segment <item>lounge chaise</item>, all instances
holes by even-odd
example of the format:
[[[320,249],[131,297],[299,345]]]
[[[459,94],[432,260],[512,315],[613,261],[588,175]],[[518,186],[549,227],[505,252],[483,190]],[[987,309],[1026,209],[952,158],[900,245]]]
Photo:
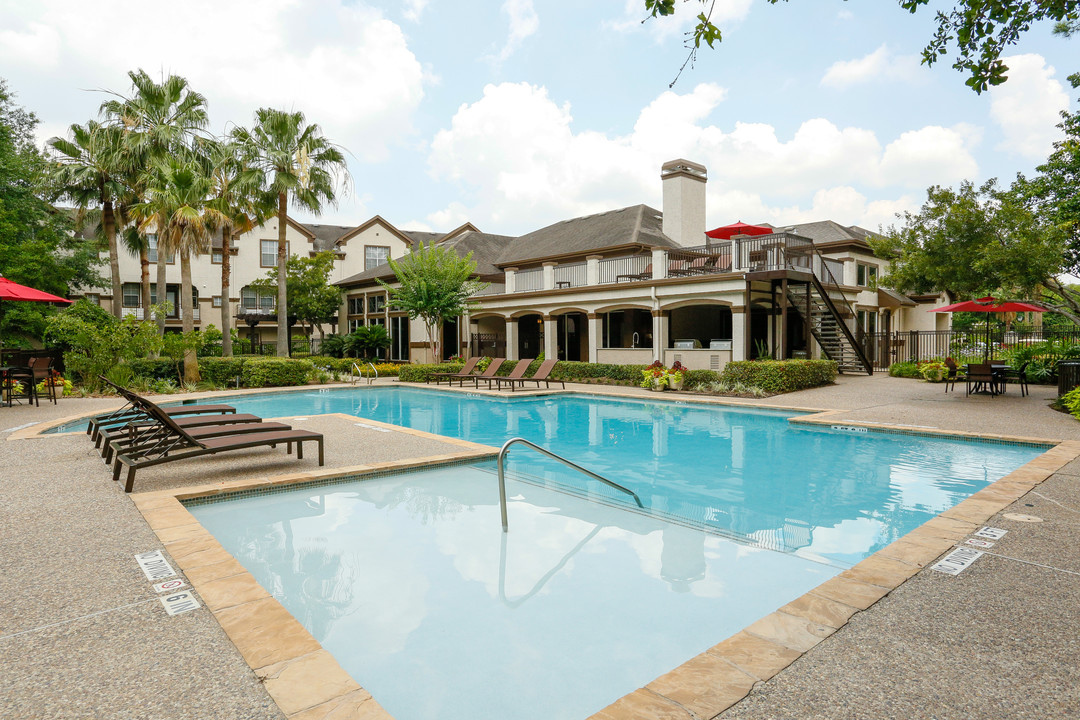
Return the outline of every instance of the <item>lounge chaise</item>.
[[[505,361],[505,358],[493,358],[484,372],[478,375],[471,375],[467,377],[460,377],[462,388],[466,379],[472,379],[474,382],[474,387],[478,387],[481,380],[487,381],[490,388],[490,382],[498,370]]]
[[[470,378],[474,375],[474,370],[481,357],[475,356],[468,359],[460,371],[454,372],[450,372],[430,373],[424,382],[428,385],[433,378],[438,385],[444,378],[448,380],[448,385],[452,385],[453,378]]]
[[[162,425],[161,434],[151,446],[142,445],[134,446],[118,454],[113,463],[113,481],[119,481],[123,466],[128,468],[124,490],[130,493],[133,488],[136,471],[144,467],[235,450],[265,446],[275,447],[284,443],[291,455],[293,442],[297,444],[297,459],[303,459],[303,442],[314,442],[318,444],[320,466],[324,465],[324,439],[322,434],[308,431],[291,429],[263,431],[246,434],[199,438],[178,425],[173,419],[152,402],[142,399],[150,416]]]
[[[557,379],[553,380],[549,378],[550,374],[558,361],[556,360],[544,360],[533,375],[527,378],[523,377],[516,377],[494,378],[498,384],[498,389],[502,388],[503,383],[508,384],[513,392],[518,385],[524,388],[524,383],[529,382],[535,382],[538,390],[541,382],[545,382],[548,388],[551,382],[559,382],[565,390],[565,382]]]
[[[517,365],[513,369],[507,377],[495,377],[493,374],[491,377],[485,378],[488,383],[488,389],[492,388],[492,382],[498,382],[500,387],[502,382],[506,382],[522,378],[529,366],[533,361],[533,359],[522,359],[517,361]]]

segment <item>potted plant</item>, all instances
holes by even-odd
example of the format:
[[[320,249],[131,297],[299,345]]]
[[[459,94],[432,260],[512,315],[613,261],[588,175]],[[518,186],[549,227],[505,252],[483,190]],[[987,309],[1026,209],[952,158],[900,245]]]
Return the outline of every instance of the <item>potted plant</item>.
[[[920,373],[926,381],[934,383],[941,382],[948,371],[948,367],[942,361],[931,361],[922,363],[918,366]]]
[[[655,391],[662,391],[668,386],[668,375],[666,367],[658,361],[656,361],[642,371],[643,379],[641,383],[641,387]]]
[[[73,384],[70,380],[66,380],[60,373],[54,370],[50,376],[37,384],[36,389],[39,395],[49,395],[48,387],[51,385],[55,388],[55,394],[57,398],[61,397],[73,389]]]
[[[688,369],[678,361],[676,361],[669,370],[667,375],[669,387],[674,390],[682,390],[684,386],[684,372]]]

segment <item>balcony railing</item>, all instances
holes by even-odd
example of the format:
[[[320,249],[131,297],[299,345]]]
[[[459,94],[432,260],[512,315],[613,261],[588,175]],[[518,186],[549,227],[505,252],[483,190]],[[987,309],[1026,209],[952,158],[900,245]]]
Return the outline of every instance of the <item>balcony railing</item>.
[[[147,319],[147,314],[141,306],[136,307],[122,307],[122,317],[134,316],[138,320]],[[167,320],[178,320],[182,319],[182,309],[176,310],[165,316]],[[193,310],[194,320],[199,322],[200,318],[200,309],[196,306]]]
[[[652,275],[651,255],[639,255],[600,259],[599,264],[599,283],[603,284],[651,279]]]
[[[554,268],[554,276],[555,288],[568,288],[585,286],[587,283],[587,263],[583,262],[569,264],[559,265]]]
[[[542,268],[518,271],[514,277],[514,286],[515,292],[521,292],[538,291],[543,289],[543,272]]]

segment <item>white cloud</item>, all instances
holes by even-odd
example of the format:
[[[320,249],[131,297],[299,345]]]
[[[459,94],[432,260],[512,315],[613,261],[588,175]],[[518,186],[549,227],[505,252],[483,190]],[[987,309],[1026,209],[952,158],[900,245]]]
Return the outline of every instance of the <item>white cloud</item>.
[[[435,135],[428,161],[433,176],[460,184],[463,200],[425,219],[434,227],[451,227],[467,219],[492,232],[526,232],[558,220],[644,202],[659,208],[661,191],[658,173],[661,163],[679,156],[704,163],[709,170],[708,203],[710,225],[738,220],[784,223],[828,218],[871,228],[892,221],[894,213],[913,208],[926,186],[977,176],[978,167],[970,151],[980,140],[976,128],[928,126],[904,133],[884,145],[871,129],[838,126],[823,118],[805,120],[790,137],[779,137],[775,127],[761,123],[736,123],[730,130],[708,122],[709,115],[726,99],[726,89],[704,82],[685,94],[666,91],[641,111],[631,132],[618,137],[596,132],[574,132],[570,105],[553,102],[545,88],[521,82],[485,86],[482,99],[461,106],[448,127]]]
[[[404,3],[403,17],[413,22],[419,22],[423,11],[428,3],[428,0],[406,0]]]
[[[919,73],[919,59],[915,56],[895,55],[883,44],[874,51],[860,58],[846,61],[836,61],[826,71],[820,82],[821,86],[842,89],[855,85],[876,81],[910,82],[916,79]]]
[[[0,62],[15,60],[8,53],[18,52],[18,38],[49,38],[38,26],[46,21],[60,49],[54,53],[45,41],[45,56],[57,55],[73,70],[66,78],[67,88],[102,87],[126,93],[129,89],[125,72],[141,67],[152,74],[171,73],[182,75],[208,100],[214,130],[219,131],[229,122],[249,124],[255,107],[270,106],[301,110],[331,138],[365,159],[385,157],[388,145],[399,141],[411,131],[411,118],[423,96],[424,74],[398,26],[372,8],[357,4],[345,6],[333,0],[240,0],[225,3],[214,0],[190,0],[180,14],[169,4],[143,3],[136,14],[121,0],[101,0],[91,4],[61,0],[26,3],[12,15],[5,10],[6,33],[17,35],[15,45],[0,40]],[[61,109],[67,122],[87,118],[71,116],[71,107]],[[246,40],[237,42],[239,28]],[[46,120],[47,106],[39,111]],[[94,109],[101,98],[92,97]]]
[[[498,56],[498,61],[504,61],[517,50],[525,39],[536,33],[539,28],[539,18],[533,6],[532,0],[505,0],[500,11],[509,17],[509,32],[506,43]]]
[[[1060,112],[1069,107],[1069,97],[1062,84],[1054,78],[1055,68],[1046,64],[1045,58],[1037,54],[1025,54],[1002,58],[1009,69],[1007,82],[990,89],[991,116],[1000,127],[1005,138],[997,148],[1035,160],[1047,158],[1054,140],[1058,139],[1060,132],[1055,126],[1060,120]]]
[[[8,29],[0,30],[0,61],[29,64],[46,69],[55,67],[59,64],[61,57],[60,37],[52,27],[39,22],[32,21],[25,24],[19,29]]]

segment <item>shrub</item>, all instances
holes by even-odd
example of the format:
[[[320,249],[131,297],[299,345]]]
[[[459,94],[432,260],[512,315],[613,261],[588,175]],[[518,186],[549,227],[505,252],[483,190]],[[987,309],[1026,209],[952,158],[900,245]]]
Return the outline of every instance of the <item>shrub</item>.
[[[733,385],[738,383],[759,388],[770,393],[782,393],[834,383],[837,372],[837,363],[829,360],[802,360],[762,361],[730,361],[725,367],[721,375],[721,383]]]
[[[293,386],[304,384],[315,368],[309,360],[295,360],[284,358],[260,358],[246,360],[242,367],[241,373],[244,386],[256,388],[260,387]]]
[[[412,364],[401,366],[399,372],[398,376],[401,381],[408,382],[426,382],[429,377],[434,373],[453,373],[460,372],[463,367],[463,363],[443,363],[439,364]]]
[[[922,378],[918,363],[911,361],[904,362],[898,362],[891,364],[888,371],[889,375],[893,377],[910,378]]]
[[[707,389],[712,385],[720,382],[720,374],[711,370],[683,370],[684,389],[689,390],[703,390]]]
[[[202,379],[218,386],[224,386],[233,385],[237,376],[242,376],[242,370],[248,359],[241,357],[204,357],[200,362],[200,368]]]
[[[173,382],[179,382],[176,365],[169,359],[153,359],[146,358],[132,360],[128,362],[135,376],[151,381],[163,379]]]
[[[1063,395],[1058,401],[1061,406],[1073,416],[1080,419],[1080,387],[1077,387]]]
[[[948,372],[948,367],[944,362],[936,361],[925,362],[919,365],[919,373],[927,382],[941,382]]]
[[[609,381],[615,384],[638,384],[642,378],[642,371],[647,367],[643,365],[622,365],[567,361],[559,361],[553,369],[551,377],[564,381],[571,381],[594,380]]]

